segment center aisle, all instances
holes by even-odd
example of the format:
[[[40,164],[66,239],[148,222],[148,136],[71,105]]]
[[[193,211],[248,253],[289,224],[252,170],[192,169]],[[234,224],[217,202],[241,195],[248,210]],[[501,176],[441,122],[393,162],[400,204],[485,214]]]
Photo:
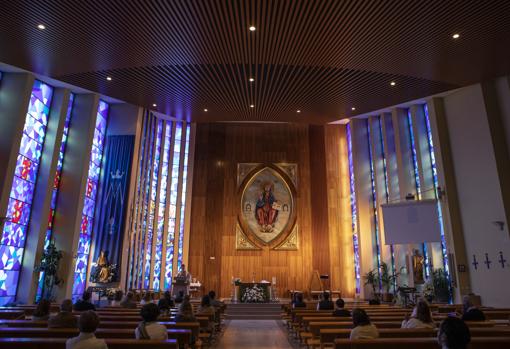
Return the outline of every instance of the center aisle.
[[[252,349],[263,348],[267,349],[271,348],[292,349],[286,334],[283,329],[280,320],[230,320],[227,324],[224,334],[220,337],[218,342],[213,348],[232,349]]]

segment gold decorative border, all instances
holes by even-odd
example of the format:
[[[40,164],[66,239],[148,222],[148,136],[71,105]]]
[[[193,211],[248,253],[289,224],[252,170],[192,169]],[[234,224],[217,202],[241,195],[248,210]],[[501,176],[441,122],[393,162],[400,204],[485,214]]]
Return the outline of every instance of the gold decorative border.
[[[274,248],[274,250],[276,250],[297,251],[299,248],[299,235],[298,224],[296,224],[293,229],[293,230],[283,242],[279,245]]]
[[[237,222],[236,227],[236,250],[260,250],[260,248],[253,244],[244,233],[241,228],[239,224]]]

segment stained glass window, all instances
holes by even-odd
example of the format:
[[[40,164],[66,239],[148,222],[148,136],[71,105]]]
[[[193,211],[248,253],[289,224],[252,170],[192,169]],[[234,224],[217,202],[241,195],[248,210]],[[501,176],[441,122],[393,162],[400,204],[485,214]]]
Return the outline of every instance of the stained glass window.
[[[378,273],[380,276],[381,260],[381,256],[379,238],[379,221],[377,205],[377,196],[375,182],[375,178],[373,156],[371,140],[371,133],[370,128],[369,121],[370,120],[366,119],[366,125],[367,131],[370,171],[372,198],[373,219],[374,223],[374,238],[375,244],[376,260]],[[382,285],[381,278],[379,278],[379,288],[381,291]]]
[[[415,179],[416,191],[419,201],[422,197],[421,183],[420,183],[418,162],[417,159],[417,150],[415,144],[415,140],[413,132],[413,127],[411,111],[410,109],[407,110],[408,130],[410,136],[411,154],[412,159],[413,169]],[[430,275],[430,263],[429,254],[425,242],[422,246],[423,253],[425,261],[425,272],[427,279]]]
[[[57,164],[53,184],[52,196],[50,204],[50,209],[45,239],[44,249],[46,249],[48,246],[52,237],[54,219],[61,176],[65,151],[69,129],[72,109],[74,101],[74,94],[71,93],[69,99],[63,130],[59,151]],[[39,300],[42,294],[44,286],[44,272],[39,272],[38,286],[36,294],[36,302]]]
[[[361,283],[360,270],[360,263],[359,244],[357,222],[357,208],[355,186],[354,165],[353,161],[352,144],[352,140],[351,129],[350,124],[347,124],[346,129],[347,137],[348,157],[349,167],[350,189],[351,220],[352,233],[353,237],[354,264],[356,287],[356,294],[360,293],[361,288],[360,281]]]
[[[171,143],[172,123],[167,121],[165,128],[166,128],[163,146],[162,168],[161,173],[159,193],[159,204],[157,220],[157,233],[155,250],[154,263],[153,284],[152,288],[156,290],[160,290],[161,267],[162,261],[164,226],[166,202],[166,197],[168,181],[169,160],[171,148]]]
[[[163,121],[158,119],[156,134],[155,152],[152,165],[152,175],[149,204],[149,217],[147,227],[147,232],[146,243],[147,248],[145,252],[144,281],[143,286],[145,289],[149,288],[151,265],[152,252],[154,228],[155,209],[158,190],[159,168],[160,164],[161,148],[163,128]]]
[[[438,182],[436,162],[435,158],[433,141],[428,108],[426,104],[423,104],[423,109],[425,117],[425,124],[431,164],[432,173],[431,173],[433,181],[435,197],[437,199],[439,198],[439,186]],[[445,235],[443,218],[442,213],[441,201],[437,200],[437,207],[440,227],[441,241],[441,247],[443,259],[443,267],[448,278],[450,281],[450,275],[448,257]]]
[[[179,176],[180,155],[181,149],[182,127],[182,123],[177,123],[176,125],[175,136],[173,146],[173,155],[170,186],[171,185],[168,220],[166,253],[165,268],[165,281],[164,288],[167,289],[171,286],[172,280],[173,270],[174,244],[176,228],[176,216],[177,198],[178,192],[177,192]]]
[[[85,289],[86,283],[87,270],[91,239],[94,220],[94,215],[96,200],[96,189],[90,189],[98,187],[101,168],[101,164],[93,154],[103,154],[109,105],[103,101],[99,101],[91,152],[91,158],[89,164],[87,186],[85,193],[84,203],[82,213],[82,219],[80,235],[78,244],[76,264],[74,272],[74,279],[72,295],[74,299],[79,298]]]
[[[188,168],[188,156],[189,148],[190,126],[187,124],[186,131],[185,150],[184,157],[182,179],[181,204],[180,217],[179,237],[178,242],[178,259],[177,268],[180,269],[182,264],[183,254],[184,229],[185,223],[185,217],[186,195],[187,174]]]
[[[53,91],[52,87],[36,79],[33,87],[21,139],[13,181],[11,188],[7,211],[4,217],[7,217],[2,233],[0,248],[0,306],[14,300],[17,292],[19,274],[21,267],[27,228],[29,222],[36,181],[43,147]]]
[[[389,204],[389,188],[388,179],[387,166],[385,150],[384,144],[383,135],[382,123],[383,121],[381,117],[377,117],[378,126],[380,143],[380,154],[379,154],[383,164],[384,188],[385,202]],[[395,261],[394,246],[390,245],[392,275],[396,275]],[[394,278],[393,283],[394,289],[397,290],[396,278]]]

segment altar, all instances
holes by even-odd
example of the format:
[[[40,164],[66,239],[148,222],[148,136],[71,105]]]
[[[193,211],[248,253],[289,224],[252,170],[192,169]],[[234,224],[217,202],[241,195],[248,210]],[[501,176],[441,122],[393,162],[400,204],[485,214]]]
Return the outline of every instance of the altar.
[[[238,282],[235,286],[235,299],[240,302],[245,303],[268,303],[272,298],[272,292],[271,283],[267,282],[261,282],[257,283],[249,282]]]

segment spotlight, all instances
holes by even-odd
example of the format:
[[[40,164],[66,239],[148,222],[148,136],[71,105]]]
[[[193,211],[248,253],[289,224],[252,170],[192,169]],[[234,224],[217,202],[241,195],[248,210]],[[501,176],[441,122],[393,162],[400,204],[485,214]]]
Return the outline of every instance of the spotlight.
[[[204,109],[204,112],[208,112],[208,109]]]
[[[357,109],[355,107],[351,107],[351,110],[354,111]]]
[[[391,86],[395,86],[397,84],[393,81],[391,82],[390,83]]]
[[[250,108],[254,108],[256,106],[252,104],[251,103]]]
[[[40,30],[45,30],[46,28],[44,24],[40,24],[36,27]]]
[[[297,110],[297,113],[301,113],[301,110]]]
[[[256,30],[256,27],[252,26],[251,27],[250,25],[249,30],[253,32]]]
[[[112,77],[108,76],[107,76],[106,80],[108,81],[112,81]]]
[[[254,82],[256,80],[253,78],[249,78],[250,83],[251,82]]]
[[[152,104],[153,107],[157,107],[157,104],[155,103]]]
[[[460,34],[456,33],[452,35],[453,40],[454,39],[456,39],[460,38]]]

